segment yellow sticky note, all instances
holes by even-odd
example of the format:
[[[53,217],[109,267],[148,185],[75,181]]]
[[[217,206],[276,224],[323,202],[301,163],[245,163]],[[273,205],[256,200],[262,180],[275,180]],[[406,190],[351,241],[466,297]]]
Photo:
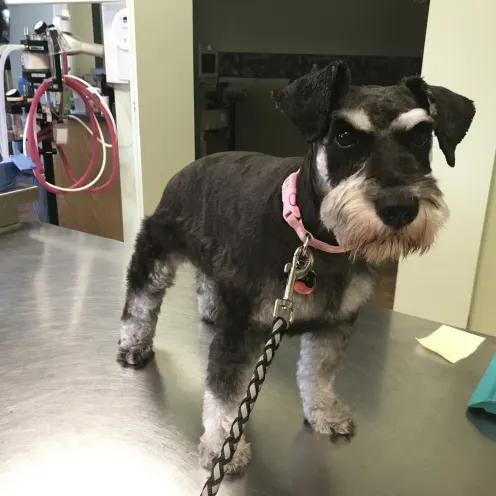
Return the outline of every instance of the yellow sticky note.
[[[467,357],[476,351],[479,346],[486,338],[477,336],[468,332],[456,329],[449,326],[444,325],[425,338],[417,338],[418,342],[426,348],[440,355],[452,363],[455,363],[460,360]]]

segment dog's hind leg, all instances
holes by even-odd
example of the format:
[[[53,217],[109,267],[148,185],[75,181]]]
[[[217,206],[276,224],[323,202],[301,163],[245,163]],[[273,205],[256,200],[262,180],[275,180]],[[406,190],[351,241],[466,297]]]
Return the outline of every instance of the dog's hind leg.
[[[144,220],[140,231],[136,239],[135,248],[127,273],[127,291],[125,305],[122,314],[120,336],[117,360],[125,365],[142,366],[153,356],[153,341],[155,329],[163,298],[167,289],[173,285],[178,264],[180,259],[178,255],[179,247],[175,230],[155,215]]]
[[[352,418],[350,409],[341,402],[334,391],[334,381],[338,367],[343,358],[346,346],[352,333],[353,327],[351,323],[341,323],[326,331],[303,334],[301,338],[301,348],[297,371],[298,384],[302,401],[305,419],[312,429],[321,434],[328,435],[332,439],[342,436],[350,438],[355,434],[355,424]]]
[[[218,298],[216,285],[213,281],[200,271],[197,271],[196,278],[196,288],[198,304],[198,309],[200,314],[201,320],[207,324],[215,324],[217,316],[217,312]]]
[[[222,328],[218,328],[210,346],[205,389],[203,413],[203,423],[205,431],[200,441],[200,460],[203,467],[211,470],[213,460],[219,452],[226,437],[228,436],[232,421],[236,418],[239,404],[245,393],[255,361],[255,351],[260,351],[255,333],[248,329],[248,320],[247,306],[243,300],[233,295],[227,296],[220,291],[217,322]],[[225,468],[226,472],[232,475],[242,473],[251,460],[250,446],[243,435],[232,461]]]

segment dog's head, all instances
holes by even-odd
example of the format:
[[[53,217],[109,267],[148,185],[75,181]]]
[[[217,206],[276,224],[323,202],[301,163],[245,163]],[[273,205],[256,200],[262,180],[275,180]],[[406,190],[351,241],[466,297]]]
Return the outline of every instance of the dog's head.
[[[420,77],[407,78],[394,87],[351,86],[349,70],[345,64],[337,63],[296,80],[285,88],[271,93],[276,104],[291,119],[311,145],[313,170],[323,199],[320,208],[321,221],[327,229],[333,231],[340,245],[354,253],[360,253],[370,262],[376,263],[386,260],[394,260],[413,252],[425,252],[433,243],[438,230],[448,216],[448,210],[430,168],[433,133],[435,134],[448,164],[454,166],[456,148],[467,132],[476,112],[472,101],[445,88],[426,84]]]

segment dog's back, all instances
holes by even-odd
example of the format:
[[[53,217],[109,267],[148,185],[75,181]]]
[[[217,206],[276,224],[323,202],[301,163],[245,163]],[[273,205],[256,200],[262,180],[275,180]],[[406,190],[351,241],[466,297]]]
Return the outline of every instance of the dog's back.
[[[280,196],[279,186],[290,173],[298,169],[302,162],[303,158],[279,158],[255,152],[222,152],[201,158],[193,162],[177,173],[166,186],[161,200],[156,210],[158,212],[171,207],[177,213],[197,214],[204,220],[212,207],[218,214],[218,208],[223,209],[229,207],[225,214],[230,213],[229,217],[236,214],[236,208],[243,210],[243,206],[258,202],[253,202],[253,195],[260,197],[259,205],[276,195]]]
[[[193,263],[208,273],[219,257],[223,258],[223,268],[244,265],[254,276],[258,266],[262,272],[266,270],[266,263],[257,265],[254,253],[263,250],[265,259],[273,244],[266,241],[275,232],[280,233],[284,222],[281,214],[281,185],[289,174],[297,170],[302,164],[303,158],[279,158],[254,152],[224,152],[202,158],[190,164],[173,177],[166,187],[161,200],[153,217],[165,223],[174,225],[183,243],[183,254]],[[288,251],[289,254],[297,240],[288,229],[292,242]]]

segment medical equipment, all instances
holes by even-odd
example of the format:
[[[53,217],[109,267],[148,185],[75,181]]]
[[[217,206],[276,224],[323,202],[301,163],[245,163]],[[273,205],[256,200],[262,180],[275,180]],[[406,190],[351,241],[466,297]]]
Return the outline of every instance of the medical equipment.
[[[103,46],[82,41],[71,34],[58,31],[55,27],[51,27],[38,23],[35,27],[35,37],[27,35],[24,44],[25,50],[30,56],[28,60],[34,59],[38,64],[32,63],[28,66],[24,63],[23,76],[35,84],[40,77],[40,71],[45,71],[43,81],[37,87],[31,102],[23,139],[23,151],[36,163],[35,175],[38,180],[49,192],[57,194],[80,191],[98,192],[110,186],[117,176],[119,162],[118,157],[117,138],[115,120],[102,95],[84,80],[68,74],[67,56],[83,53],[96,56],[103,56]],[[73,91],[83,102],[90,120],[90,128],[84,126],[93,135],[93,146],[89,165],[84,175],[77,180],[72,172],[61,147],[67,139],[65,124],[66,119],[76,117],[69,115],[65,118],[64,100],[63,95],[66,90]],[[45,178],[37,140],[42,138],[52,141],[61,157],[65,170],[73,183],[69,188],[58,187]],[[96,186],[105,171],[108,146],[112,148],[112,163],[110,176],[102,185]],[[95,178],[87,182],[95,164],[98,142],[102,147],[102,163],[99,171]],[[100,125],[96,116],[95,108],[99,110],[108,127],[110,136],[110,144],[106,144]],[[49,104],[53,91],[61,94],[58,105]],[[47,93],[46,104],[42,105],[42,98]],[[39,46],[43,46],[43,51],[38,51]],[[22,61],[27,60],[24,52]],[[38,116],[41,107],[41,120]],[[41,127],[38,133],[37,124]],[[83,122],[77,117],[78,122]]]
[[[4,73],[8,57],[15,52],[21,52],[23,88],[6,92],[4,78],[0,78],[0,92],[5,98],[0,97],[0,150],[3,169],[15,175],[0,186],[2,190],[12,189],[15,183],[16,169],[8,166],[12,163],[17,166],[21,159],[14,152],[22,144],[22,152],[30,161],[30,167],[23,162],[24,173],[29,167],[38,183],[50,193],[49,200],[56,213],[56,200],[52,195],[85,191],[96,193],[108,188],[117,178],[119,163],[116,123],[101,89],[92,86],[88,82],[69,73],[68,56],[82,54],[100,57],[104,55],[103,45],[87,42],[40,20],[31,30],[26,29],[24,38],[19,45],[0,45],[0,70]],[[76,178],[67,160],[63,147],[69,141],[67,119],[73,119],[83,126],[92,136],[92,148],[88,166],[82,177]],[[53,155],[58,154],[64,169],[72,184],[68,187],[57,186],[54,182]],[[68,91],[82,104],[89,121],[88,125],[76,115],[69,112],[67,95]],[[99,146],[103,147],[101,164],[94,175],[95,164]],[[107,144],[101,126],[102,118],[105,122],[109,136]],[[106,174],[108,153],[111,153],[110,173]]]

